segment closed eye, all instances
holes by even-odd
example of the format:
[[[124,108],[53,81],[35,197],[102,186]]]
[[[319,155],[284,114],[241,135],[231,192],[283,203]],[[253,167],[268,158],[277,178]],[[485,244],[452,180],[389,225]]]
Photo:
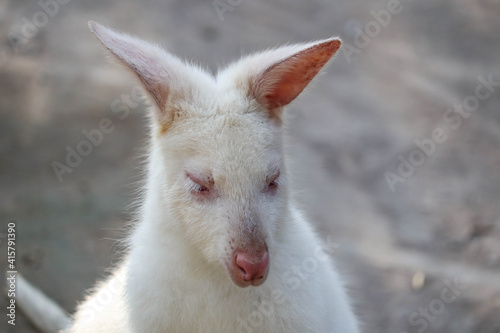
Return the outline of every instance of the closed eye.
[[[193,192],[209,192],[209,189],[207,187],[197,183],[193,182],[192,183],[190,187],[190,191]]]
[[[270,177],[267,178],[267,191],[275,191],[279,186],[279,181],[280,171],[278,170],[275,174]]]
[[[279,185],[277,181],[275,180],[271,182],[268,185],[268,189],[276,189],[278,186]]]
[[[201,179],[188,172],[186,172],[187,180],[187,187],[188,191],[194,194],[201,195],[207,195],[211,193],[211,189],[212,185],[210,181],[204,181]]]

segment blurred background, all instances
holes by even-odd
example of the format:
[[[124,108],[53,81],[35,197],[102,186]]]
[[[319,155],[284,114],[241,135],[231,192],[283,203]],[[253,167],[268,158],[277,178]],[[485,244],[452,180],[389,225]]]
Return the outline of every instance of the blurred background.
[[[499,333],[500,325],[500,3],[496,0],[443,0],[439,1],[383,0],[344,1],[178,0],[40,0],[0,0],[0,217],[3,242],[9,220],[17,223],[17,269],[71,314],[86,290],[119,258],[117,242],[130,215],[127,205],[132,201],[140,163],[139,155],[147,139],[145,105],[137,99],[137,84],[132,75],[106,60],[105,52],[88,30],[86,22],[90,19],[163,45],[169,52],[203,65],[213,72],[244,54],[290,42],[303,42],[338,35],[345,41],[342,50],[323,76],[289,107],[289,152],[298,200],[325,239],[330,236],[339,246],[334,257],[346,278],[365,332],[378,333],[450,332]],[[90,145],[85,133],[97,128],[105,117],[113,123],[113,131],[103,134],[102,141]],[[15,332],[36,332],[19,312]],[[2,309],[8,303],[1,298]]]

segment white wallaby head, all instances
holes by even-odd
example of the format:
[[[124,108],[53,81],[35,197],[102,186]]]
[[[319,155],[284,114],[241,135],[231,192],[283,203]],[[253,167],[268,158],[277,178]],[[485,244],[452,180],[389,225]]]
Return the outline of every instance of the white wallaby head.
[[[149,171],[161,185],[161,194],[164,205],[184,233],[185,239],[195,248],[206,263],[226,270],[235,284],[241,287],[262,284],[272,266],[272,255],[277,243],[281,226],[289,222],[286,174],[282,150],[282,108],[298,96],[340,47],[341,41],[334,38],[306,44],[288,46],[248,56],[224,69],[215,77],[199,68],[185,63],[159,47],[133,37],[116,32],[90,21],[90,28],[106,48],[110,51],[138,77],[151,101],[153,112],[152,123],[153,159]],[[163,221],[167,225],[173,221]]]

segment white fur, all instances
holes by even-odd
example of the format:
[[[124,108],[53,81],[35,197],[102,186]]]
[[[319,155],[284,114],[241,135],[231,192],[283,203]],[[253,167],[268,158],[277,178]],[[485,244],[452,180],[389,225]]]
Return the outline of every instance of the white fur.
[[[130,238],[130,249],[126,258],[106,282],[99,285],[76,312],[70,333],[105,332],[268,332],[357,333],[358,328],[340,279],[313,230],[289,197],[285,159],[282,154],[282,105],[272,110],[266,107],[268,99],[290,100],[308,84],[310,80],[335,52],[335,39],[277,49],[248,57],[230,66],[215,78],[199,69],[186,64],[156,46],[91,23],[91,29],[108,49],[136,74],[144,85],[153,105],[152,129],[147,181],[139,220]],[[242,288],[233,283],[230,271],[234,248],[252,251],[263,244],[268,247],[270,262],[267,278],[262,285]],[[200,197],[186,172],[212,181],[208,197]],[[269,190],[266,178],[280,168],[277,190]],[[329,52],[321,51],[319,47],[330,48]]]

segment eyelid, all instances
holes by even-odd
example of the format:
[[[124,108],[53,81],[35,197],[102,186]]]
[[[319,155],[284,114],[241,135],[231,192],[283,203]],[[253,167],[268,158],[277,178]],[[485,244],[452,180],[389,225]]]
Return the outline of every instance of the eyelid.
[[[193,183],[199,185],[209,188],[209,189],[213,187],[213,181],[211,177],[206,177],[209,179],[206,179],[200,178],[196,176],[189,172],[186,172],[186,175],[189,180]]]
[[[195,183],[202,185],[203,185],[203,181],[189,172],[186,172],[187,177],[192,181]]]
[[[277,172],[275,172],[272,176],[268,177],[268,181],[266,182],[271,183],[273,182],[278,180],[277,179],[280,177],[280,171],[278,168]]]
[[[186,185],[188,191],[193,192],[193,191],[196,192],[202,191],[201,190],[204,186],[194,181],[189,177],[188,176],[188,181]]]

